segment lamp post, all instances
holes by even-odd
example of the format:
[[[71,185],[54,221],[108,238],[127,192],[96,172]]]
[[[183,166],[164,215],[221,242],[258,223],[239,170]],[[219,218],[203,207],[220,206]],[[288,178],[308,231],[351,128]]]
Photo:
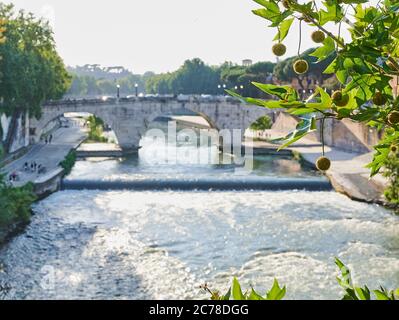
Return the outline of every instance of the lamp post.
[[[219,84],[218,87],[218,92],[217,90],[218,94],[221,93],[222,86]]]
[[[117,88],[117,98],[119,101],[120,95],[120,86],[118,83]]]
[[[135,96],[138,97],[138,85],[139,84],[135,83]]]

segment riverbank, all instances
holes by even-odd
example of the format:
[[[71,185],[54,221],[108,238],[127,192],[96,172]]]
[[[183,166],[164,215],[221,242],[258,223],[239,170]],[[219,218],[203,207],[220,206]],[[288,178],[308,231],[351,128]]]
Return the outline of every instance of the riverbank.
[[[70,119],[70,124],[68,128],[60,128],[53,132],[53,140],[51,144],[40,143],[30,147],[28,151],[19,158],[9,163],[0,170],[9,184],[8,178],[10,174],[16,173],[18,177],[17,181],[12,182],[12,186],[16,188],[20,188],[30,183],[32,184],[33,192],[39,201],[50,194],[59,190],[64,173],[64,169],[60,165],[71,150],[77,149],[86,138],[87,134],[77,121]],[[27,226],[25,221],[14,221],[11,223],[0,227],[0,244]],[[24,170],[25,162],[29,165],[34,162],[46,169],[45,172],[39,174],[38,171]]]
[[[325,149],[326,156],[331,160],[332,164],[330,170],[326,172],[326,176],[330,179],[331,183],[336,191],[347,196],[352,200],[389,206],[383,195],[385,189],[387,185],[387,181],[382,175],[378,175],[370,179],[370,170],[365,166],[372,161],[373,153],[363,154],[353,153],[342,151],[338,149],[326,146]],[[317,160],[321,155],[322,151],[322,147],[320,143],[305,138],[286,149],[299,155],[303,161],[314,167]],[[279,145],[264,141],[253,141],[252,146],[256,149],[266,149],[275,151]],[[273,138],[279,137],[278,133],[270,131],[270,136]]]

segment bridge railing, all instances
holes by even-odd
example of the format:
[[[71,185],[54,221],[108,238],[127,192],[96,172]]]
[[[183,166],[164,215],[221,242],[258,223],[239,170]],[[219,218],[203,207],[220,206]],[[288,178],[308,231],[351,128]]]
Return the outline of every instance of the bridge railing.
[[[91,104],[89,105],[97,104],[101,105],[108,104],[127,103],[138,102],[157,102],[162,103],[175,101],[185,103],[183,102],[192,103],[215,103],[226,102],[234,104],[240,104],[241,102],[236,98],[228,96],[204,95],[181,95],[177,96],[167,95],[157,95],[159,96],[154,96],[132,97],[128,96],[119,98],[106,96],[97,98],[65,98],[61,100],[50,100],[45,103],[46,106],[69,105],[84,105]]]

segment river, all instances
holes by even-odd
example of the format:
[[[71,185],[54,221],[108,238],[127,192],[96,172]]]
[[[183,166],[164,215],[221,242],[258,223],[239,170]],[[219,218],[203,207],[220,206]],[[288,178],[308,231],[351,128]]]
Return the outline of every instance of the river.
[[[9,288],[3,295],[7,299],[199,299],[208,297],[199,290],[199,285],[206,283],[212,288],[226,290],[234,275],[240,279],[244,287],[251,285],[263,292],[270,287],[274,278],[287,285],[287,299],[339,299],[341,291],[335,279],[337,272],[333,257],[339,257],[352,268],[357,283],[376,287],[381,284],[391,288],[399,286],[399,219],[383,208],[353,201],[333,191],[313,192],[297,190],[281,191],[244,190],[206,191],[162,190],[158,191],[116,190],[63,190],[34,205],[32,222],[23,233],[4,246],[0,252],[0,284]],[[200,164],[191,160],[198,155],[196,147],[181,145],[175,150],[182,161],[174,162],[168,157],[155,157],[144,148],[139,156],[122,159],[90,159],[78,161],[68,180],[95,179],[99,181],[154,179],[186,179],[196,181],[211,177],[228,181],[242,174],[236,165]],[[247,179],[279,179],[283,177],[307,179],[326,179],[293,159],[281,156],[255,156],[254,171],[246,174]],[[216,149],[209,147],[210,158],[220,159]]]

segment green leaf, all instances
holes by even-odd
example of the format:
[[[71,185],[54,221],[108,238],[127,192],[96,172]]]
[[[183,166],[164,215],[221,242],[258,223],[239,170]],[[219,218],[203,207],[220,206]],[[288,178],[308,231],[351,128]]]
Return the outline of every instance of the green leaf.
[[[298,94],[296,90],[289,86],[281,86],[270,84],[265,84],[254,82],[251,83],[264,92],[268,94],[276,96],[282,100],[289,101],[297,101],[298,99]]]
[[[265,100],[252,98],[248,97],[244,97],[230,90],[226,90],[226,92],[230,94],[232,96],[237,98],[243,102],[248,104],[255,105],[272,109],[279,108],[281,108],[281,105],[279,101],[273,100]]]
[[[387,300],[391,300],[385,293],[379,290],[373,290],[373,292],[375,295],[377,299],[378,300],[382,300],[386,301]]]
[[[249,294],[248,300],[265,300],[265,298],[264,298],[260,295],[252,288],[251,291],[250,296]]]
[[[326,38],[323,43],[323,46],[322,46],[318,48],[312,53],[309,55],[318,58],[318,61],[316,62],[319,62],[325,59],[335,52],[336,48],[335,49],[335,44],[334,40],[330,37],[326,37]]]
[[[339,57],[338,57],[334,59],[327,67],[323,72],[325,74],[332,74],[337,72],[338,66],[338,61]]]
[[[319,22],[322,26],[323,25],[329,22],[339,22],[343,17],[344,16],[341,8],[336,2],[330,1],[327,1],[323,2],[324,5],[327,10],[320,9],[319,14]]]
[[[292,24],[294,20],[294,18],[289,18],[291,19],[287,19],[280,23],[279,27],[280,29],[278,33],[273,40],[276,41],[280,41],[280,42],[284,40],[288,34]]]
[[[320,102],[312,102],[306,103],[306,107],[309,108],[321,111],[327,110],[331,108],[332,104],[332,100],[329,94],[326,93],[324,89],[318,86],[317,87],[314,96],[320,95]]]
[[[375,151],[376,151],[373,158],[373,161],[365,167],[371,169],[371,177],[379,173],[380,170],[384,165],[389,156],[390,152],[390,147],[392,143],[399,140],[399,132],[389,128],[386,128],[384,136],[380,143],[374,147]]]
[[[232,289],[232,295],[235,301],[236,300],[247,300],[242,292],[240,284],[237,279],[238,278],[234,278],[233,280]]]
[[[335,263],[338,267],[341,273],[342,277],[343,278],[337,278],[338,281],[342,288],[343,287],[345,289],[350,288],[352,285],[351,275],[350,271],[344,264],[344,263],[337,258],[335,258]]]
[[[279,284],[276,278],[274,281],[273,285],[271,289],[267,294],[267,300],[282,300],[284,297],[286,293],[286,287],[280,288]]]
[[[301,120],[298,124],[295,131],[292,132],[285,137],[278,140],[281,140],[288,141],[278,148],[278,152],[279,151],[286,148],[295,142],[306,136],[308,134],[315,131],[317,129],[316,122],[316,118],[314,117],[309,118],[311,119],[305,118]]]
[[[370,294],[370,290],[366,287],[364,289],[359,287],[354,287],[355,291],[360,300],[370,300],[371,298]]]
[[[222,300],[226,301],[230,300],[231,294],[231,286],[228,291],[222,298]]]
[[[345,292],[344,296],[342,300],[359,300],[354,289],[350,288],[347,288],[345,291]]]

